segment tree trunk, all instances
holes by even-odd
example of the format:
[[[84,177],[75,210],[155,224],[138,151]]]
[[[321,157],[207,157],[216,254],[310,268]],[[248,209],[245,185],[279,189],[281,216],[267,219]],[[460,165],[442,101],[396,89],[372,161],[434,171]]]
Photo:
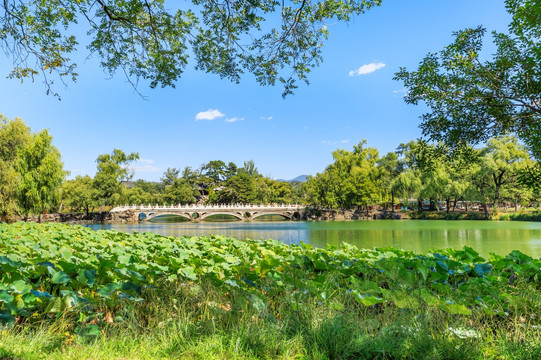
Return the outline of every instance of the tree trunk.
[[[62,212],[63,204],[63,198],[62,196],[58,211],[58,213],[61,213]]]

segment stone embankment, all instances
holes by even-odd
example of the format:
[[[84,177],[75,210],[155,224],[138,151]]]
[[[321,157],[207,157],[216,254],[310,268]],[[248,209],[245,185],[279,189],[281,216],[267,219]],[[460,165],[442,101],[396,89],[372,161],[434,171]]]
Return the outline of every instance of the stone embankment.
[[[121,212],[93,212],[88,214],[84,213],[64,213],[42,214],[39,219],[35,219],[40,222],[58,222],[79,224],[92,223],[117,224],[121,223],[130,224],[138,223],[139,220],[134,210],[129,210]]]
[[[403,214],[389,211],[368,211],[364,210],[322,209],[317,209],[313,208],[306,211],[302,219],[303,220],[330,220],[334,221],[353,220],[385,219],[401,219]]]

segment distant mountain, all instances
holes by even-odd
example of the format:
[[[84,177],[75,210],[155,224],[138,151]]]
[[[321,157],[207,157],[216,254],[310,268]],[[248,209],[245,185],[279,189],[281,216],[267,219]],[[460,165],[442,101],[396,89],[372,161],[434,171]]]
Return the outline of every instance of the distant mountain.
[[[277,180],[277,181],[288,182],[290,183],[295,182],[306,182],[307,178],[308,175],[300,175],[295,178],[290,180],[278,179]]]

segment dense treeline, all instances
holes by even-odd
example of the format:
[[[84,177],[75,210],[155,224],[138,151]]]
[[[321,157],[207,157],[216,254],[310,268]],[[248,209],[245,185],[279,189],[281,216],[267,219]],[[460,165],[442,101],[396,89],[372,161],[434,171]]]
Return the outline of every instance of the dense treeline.
[[[367,142],[363,141],[354,147],[353,151],[337,150],[333,152],[334,162],[326,168],[324,172],[309,178],[303,189],[309,203],[317,206],[333,208],[354,208],[367,209],[371,206],[379,204],[386,208],[393,208],[400,202],[402,206],[422,210],[455,210],[458,202],[466,211],[469,204],[480,204],[488,219],[489,208],[496,209],[498,205],[517,207],[521,205],[526,205],[539,200],[539,196],[529,187],[526,170],[535,164],[525,147],[513,136],[501,136],[489,140],[483,148],[462,147],[453,151],[441,144],[430,144],[422,140],[412,141],[406,144],[400,144],[396,152],[380,157],[377,149],[365,146]]]
[[[258,171],[253,161],[246,161],[241,168],[233,163],[226,164],[218,159],[201,165],[197,170],[187,166],[182,170],[174,168],[169,168],[164,172],[160,182],[150,182],[143,180],[129,181],[133,174],[126,165],[138,158],[137,154],[125,155],[121,150],[115,150],[107,159],[104,154],[98,158],[98,171],[94,179],[88,176],[80,176],[68,181],[63,185],[65,202],[72,210],[89,212],[102,205],[131,204],[180,204],[203,203],[215,204],[222,203],[290,203],[302,201],[302,196],[300,183],[289,183],[270,179],[261,175]]]
[[[350,151],[340,149],[333,152],[333,162],[321,173],[308,177],[307,183],[277,181],[261,175],[252,161],[245,161],[242,167],[232,162],[227,164],[220,160],[209,161],[196,169],[189,167],[183,169],[169,168],[164,172],[160,182],[132,181],[134,174],[131,165],[140,158],[138,153],[127,154],[117,149],[97,157],[97,172],[93,178],[87,175],[65,181],[66,176],[59,151],[52,145],[52,138],[46,130],[33,134],[21,119],[11,120],[0,117],[0,220],[15,216],[25,218],[31,214],[62,211],[89,212],[99,209],[106,209],[119,204],[262,203],[301,203],[321,208],[368,210],[378,205],[385,209],[450,210],[474,208],[484,210],[486,217],[500,205],[517,207],[539,202],[539,194],[532,185],[527,170],[536,164],[525,147],[515,137],[507,135],[490,139],[483,148],[463,147],[451,150],[443,144],[433,144],[420,140],[398,145],[397,151],[381,156],[376,148],[366,146],[366,140],[362,141]]]

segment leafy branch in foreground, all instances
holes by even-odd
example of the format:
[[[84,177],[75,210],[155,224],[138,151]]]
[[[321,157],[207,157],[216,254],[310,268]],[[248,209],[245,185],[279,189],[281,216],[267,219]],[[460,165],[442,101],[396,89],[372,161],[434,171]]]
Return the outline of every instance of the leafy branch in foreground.
[[[15,65],[9,76],[20,80],[42,78],[48,93],[52,91],[55,78],[77,80],[77,65],[71,58],[80,46],[75,27],[84,26],[91,40],[88,48],[92,54],[98,54],[105,71],[113,76],[120,69],[135,88],[140,79],[148,81],[151,88],[158,86],[175,86],[188,63],[189,53],[195,54],[195,68],[238,82],[244,72],[252,72],[260,85],[274,85],[277,81],[284,86],[283,95],[292,94],[298,80],[308,82],[307,77],[311,69],[322,61],[321,48],[328,35],[326,20],[349,21],[351,17],[380,4],[381,0],[312,1],[302,0],[281,1],[273,0],[240,1],[220,0],[194,0],[184,8],[164,0],[111,1],[107,0],[72,0],[31,1],[3,0],[0,4],[0,45]]]

